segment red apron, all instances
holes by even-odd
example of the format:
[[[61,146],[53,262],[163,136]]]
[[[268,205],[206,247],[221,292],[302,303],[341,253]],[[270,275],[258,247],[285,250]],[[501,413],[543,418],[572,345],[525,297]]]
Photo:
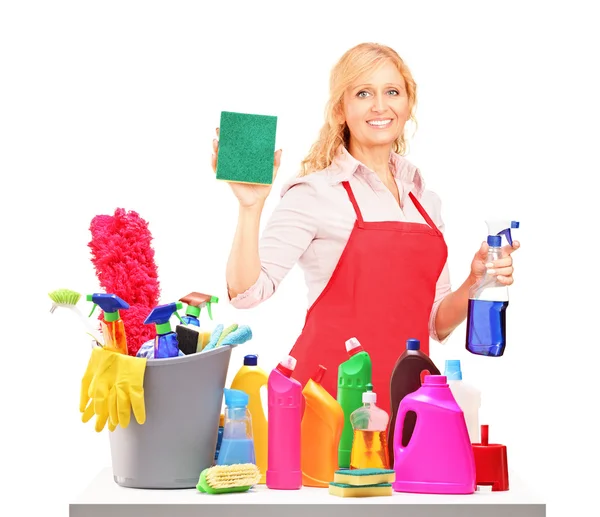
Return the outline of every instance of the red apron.
[[[395,362],[404,350],[407,338],[419,338],[423,353],[429,354],[429,337],[428,324],[436,289],[436,283],[447,259],[447,248],[442,234],[412,193],[408,196],[428,224],[394,221],[364,222],[349,182],[342,182],[356,213],[356,221],[345,248],[327,285],[308,311],[302,332],[289,354],[298,360],[293,376],[304,386],[310,377],[316,373],[319,364],[325,365],[327,371],[322,380],[323,387],[336,399],[338,366],[349,358],[345,348],[345,340],[355,336],[371,357],[373,390],[377,393],[377,405],[390,414],[390,378]]]

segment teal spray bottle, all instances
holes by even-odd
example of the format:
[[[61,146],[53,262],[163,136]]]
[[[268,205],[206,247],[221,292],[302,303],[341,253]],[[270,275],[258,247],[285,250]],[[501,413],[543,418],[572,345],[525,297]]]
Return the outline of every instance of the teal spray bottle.
[[[473,354],[487,356],[498,357],[503,355],[506,347],[506,310],[508,306],[508,287],[500,283],[495,276],[486,273],[476,284],[472,286],[469,293],[466,340],[466,349]],[[486,262],[492,262],[503,257],[502,246],[502,239],[504,235],[509,245],[513,244],[511,230],[519,228],[519,221],[486,221],[488,228],[487,242],[489,246]]]
[[[120,310],[125,310],[129,309],[130,305],[115,294],[94,293],[86,296],[87,301],[92,301],[94,304],[90,313],[90,317],[98,305],[104,312],[101,324],[104,341],[104,348],[128,355],[128,351],[125,330],[123,321],[120,316]]]
[[[154,359],[177,357],[179,354],[179,349],[177,335],[172,329],[169,320],[174,313],[181,321],[181,318],[177,312],[184,306],[180,301],[162,305],[156,306],[150,313],[143,324],[155,324],[157,334],[154,341]]]

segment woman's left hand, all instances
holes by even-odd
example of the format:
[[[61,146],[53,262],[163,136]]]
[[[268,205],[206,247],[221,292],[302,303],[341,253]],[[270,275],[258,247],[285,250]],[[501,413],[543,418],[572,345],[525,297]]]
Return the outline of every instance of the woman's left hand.
[[[471,275],[476,282],[484,276],[486,272],[496,276],[499,282],[507,286],[513,284],[513,264],[512,253],[520,247],[520,243],[514,240],[512,246],[508,245],[503,247],[502,252],[503,258],[497,260],[491,263],[487,263],[487,256],[489,248],[488,244],[484,241],[481,246],[479,251],[475,255],[471,264]]]

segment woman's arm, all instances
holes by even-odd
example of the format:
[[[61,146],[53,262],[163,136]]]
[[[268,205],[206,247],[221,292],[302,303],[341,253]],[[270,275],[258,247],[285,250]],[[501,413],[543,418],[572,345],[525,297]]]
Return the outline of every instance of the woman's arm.
[[[261,215],[264,205],[264,201],[251,207],[240,206],[237,225],[226,269],[226,278],[229,297],[234,298],[254,285],[258,279],[261,271],[261,263],[259,253],[259,232]]]
[[[487,274],[495,275],[500,283],[508,286],[513,283],[513,266],[512,253],[521,246],[518,241],[513,241],[513,246],[508,245],[503,248],[502,258],[498,259],[491,263],[487,263],[487,256],[489,248],[486,242],[483,242],[472,260],[470,273],[459,289],[446,295],[439,304],[435,318],[435,326],[438,339],[442,341],[459,325],[467,318],[469,293],[470,288]]]
[[[439,342],[444,341],[456,327],[460,325],[465,319],[467,315],[469,294],[469,290],[476,280],[472,273],[456,291],[450,292],[443,298],[439,304],[435,318],[435,329]]]
[[[299,183],[288,190],[275,208],[259,239],[259,232],[262,209],[240,209],[237,226],[226,270],[226,277],[229,296],[232,304],[238,308],[251,308],[268,299],[275,291],[283,279],[307,249],[317,234],[320,208],[315,187],[309,183]]]

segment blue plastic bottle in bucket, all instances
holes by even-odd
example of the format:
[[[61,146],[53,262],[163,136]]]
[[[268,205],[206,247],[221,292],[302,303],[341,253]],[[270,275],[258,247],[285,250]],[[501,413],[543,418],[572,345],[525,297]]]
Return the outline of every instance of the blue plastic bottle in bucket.
[[[147,317],[143,324],[155,324],[156,328],[156,336],[154,342],[154,359],[164,358],[178,357],[179,353],[179,346],[176,332],[172,330],[169,319],[174,314],[180,319],[177,311],[183,307],[181,301],[167,304],[156,306]]]
[[[256,463],[255,450],[254,446],[251,415],[247,407],[249,399],[249,395],[240,390],[224,389],[225,401],[225,421],[222,441],[220,447],[217,460],[217,465],[228,465],[244,463]]]

